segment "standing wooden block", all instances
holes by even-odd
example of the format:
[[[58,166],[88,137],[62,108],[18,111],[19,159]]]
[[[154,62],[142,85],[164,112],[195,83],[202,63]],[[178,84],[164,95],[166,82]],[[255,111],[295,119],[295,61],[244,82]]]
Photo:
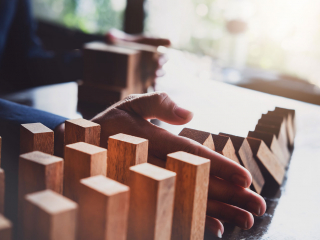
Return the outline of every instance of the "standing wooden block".
[[[296,125],[295,110],[291,109],[282,108],[278,107],[276,107],[274,111],[274,112],[279,113],[285,113],[287,116],[287,121],[291,127],[292,127],[294,136],[295,136],[296,132]]]
[[[4,208],[5,186],[5,174],[4,170],[0,168],[0,214],[4,214]]]
[[[12,238],[12,223],[1,214],[0,215],[0,239],[3,240],[11,240]]]
[[[20,154],[22,154],[35,151],[41,151],[41,152],[53,155],[54,151],[54,132],[50,129],[40,123],[31,123],[29,124],[21,124],[20,131]]]
[[[106,176],[107,162],[107,150],[103,148],[99,147],[83,142],[71,144],[65,147],[65,157],[64,180],[64,195],[69,198],[77,202],[78,202],[80,183],[81,179],[93,176],[100,175]]]
[[[171,234],[175,186],[175,179],[176,173],[164,169],[147,163],[145,163],[130,167],[130,179],[129,183],[130,191],[130,203],[129,214],[128,233],[127,237],[131,240],[170,240]]]
[[[236,155],[235,149],[230,138],[228,137],[219,135],[211,134],[212,137],[214,142],[215,147],[215,151],[232,160],[240,164],[240,162],[237,156]]]
[[[139,164],[147,162],[148,158],[148,140],[120,133],[116,135],[109,137],[108,144],[108,161],[107,176],[112,179],[124,184],[128,185],[129,177],[129,167]]]
[[[176,181],[174,205],[174,209],[171,240],[177,239],[186,240],[196,240],[204,238],[204,234],[206,214],[209,181],[210,167],[210,160],[187,153],[183,152],[175,152],[177,153],[168,154],[167,159],[166,168],[171,171],[176,172]]]
[[[265,181],[261,172],[254,158],[252,151],[248,142],[246,138],[236,136],[228,134],[223,133],[219,133],[219,135],[228,136],[231,140],[235,149],[237,156],[243,166],[251,173],[252,177],[252,185],[255,191],[259,194],[261,194]]]
[[[129,187],[100,175],[81,180],[79,196],[79,221],[78,240],[126,240],[127,236],[127,226],[129,206]]]
[[[263,140],[249,137],[247,139],[249,143],[251,149],[266,182],[266,185],[275,182],[279,187],[282,183],[285,175],[285,171],[282,165],[281,165],[276,157],[270,150],[264,142]]]
[[[180,136],[186,137],[195,141],[211,149],[211,150],[215,150],[215,148],[213,140],[211,134],[208,132],[201,131],[187,128],[185,128],[179,133],[179,137]]]
[[[24,202],[25,209],[23,219],[23,230],[24,240],[76,240],[76,228],[78,207],[76,203],[50,190],[42,191],[26,195]]]
[[[66,145],[75,143],[79,142],[83,142],[98,146],[100,146],[100,139],[101,127],[100,125],[85,119],[75,119],[73,120],[69,120],[65,121],[65,143]]]

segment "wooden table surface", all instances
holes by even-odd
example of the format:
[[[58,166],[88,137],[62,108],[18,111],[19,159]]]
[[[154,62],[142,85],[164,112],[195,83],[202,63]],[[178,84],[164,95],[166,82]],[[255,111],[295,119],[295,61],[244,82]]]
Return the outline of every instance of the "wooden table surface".
[[[320,166],[320,106],[314,105],[241,88],[202,77],[213,67],[209,64],[205,68],[203,63],[195,60],[180,52],[173,51],[169,53],[171,59],[166,67],[167,75],[158,80],[157,90],[166,92],[181,106],[194,112],[194,119],[185,126],[174,126],[160,122],[158,124],[169,131],[178,134],[183,127],[188,127],[215,133],[224,132],[245,137],[250,130],[254,130],[256,124],[262,113],[273,110],[275,106],[296,109],[297,133],[295,141],[295,146],[289,167],[286,175],[286,179],[280,189],[275,193],[265,197],[267,204],[267,210],[263,217],[255,217],[255,223],[252,229],[245,231],[226,223],[223,239],[309,239],[320,239],[319,217],[320,213],[320,178],[319,174]],[[76,109],[77,101],[77,86],[74,82],[32,89],[8,96],[6,98],[30,105],[37,108],[72,118],[76,118],[80,116]],[[208,235],[205,239],[215,239]]]

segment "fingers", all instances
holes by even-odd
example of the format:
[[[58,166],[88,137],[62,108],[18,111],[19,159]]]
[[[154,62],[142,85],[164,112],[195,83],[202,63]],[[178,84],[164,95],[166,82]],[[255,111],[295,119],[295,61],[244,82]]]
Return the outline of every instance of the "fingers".
[[[222,236],[224,232],[224,228],[222,223],[217,219],[213,218],[209,216],[206,216],[206,221],[205,225],[206,231],[208,231],[216,236],[220,238],[222,238]]]
[[[171,43],[169,39],[155,38],[146,37],[142,36],[141,38],[136,40],[136,42],[149,45],[156,46],[167,46],[167,47],[171,45]]]

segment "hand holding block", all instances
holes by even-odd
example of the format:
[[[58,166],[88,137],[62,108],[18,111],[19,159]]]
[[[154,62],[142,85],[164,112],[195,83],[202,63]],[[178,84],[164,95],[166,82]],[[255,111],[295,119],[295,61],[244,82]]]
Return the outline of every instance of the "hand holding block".
[[[187,153],[183,152],[175,152],[177,153],[168,154],[167,159],[166,168],[171,171],[176,172],[176,181],[174,205],[174,210],[171,239],[192,240],[203,239],[204,237],[207,202],[210,168],[210,160]]]
[[[100,175],[106,176],[107,162],[107,150],[103,148],[92,145],[87,143],[80,142],[65,146],[65,156],[64,179],[64,195],[69,198],[77,202],[78,202],[78,198],[81,179],[93,176]]]
[[[211,149],[211,150],[215,150],[215,148],[213,140],[211,134],[208,132],[201,131],[187,128],[184,128],[179,134],[179,136],[182,136],[193,140]]]
[[[5,174],[4,170],[0,168],[0,214],[4,214],[4,204],[5,188]]]
[[[76,231],[77,213],[78,207],[76,203],[50,190],[42,191],[26,195],[24,202],[25,209],[23,219],[23,230],[24,240],[76,240]]]
[[[211,134],[212,137],[214,142],[215,147],[215,151],[232,160],[239,164],[240,164],[240,162],[237,156],[236,157],[235,149],[229,137],[219,135]]]
[[[171,236],[175,185],[175,179],[176,173],[164,169],[147,163],[145,163],[130,167],[130,179],[129,183],[130,191],[130,203],[129,214],[128,233],[127,237],[131,240],[169,240]]]
[[[65,121],[65,143],[66,145],[75,143],[79,142],[83,142],[98,146],[100,146],[100,139],[101,127],[100,125],[84,119],[76,119],[72,120],[69,120]]]
[[[41,151],[41,152],[53,155],[54,151],[54,132],[50,129],[40,123],[31,123],[29,124],[21,124],[20,131],[20,154],[22,154],[35,151]]]
[[[0,239],[3,240],[11,240],[12,238],[12,226],[11,222],[7,219],[1,214],[0,215]]]
[[[78,234],[79,240],[126,240],[129,205],[129,187],[100,175],[81,180],[79,196],[79,230]]]
[[[107,163],[108,161],[107,174],[108,177],[117,181],[124,184],[128,185],[129,173],[129,167],[139,164],[147,162],[148,158],[148,140],[120,133],[116,135],[109,137],[108,144],[108,156]]]

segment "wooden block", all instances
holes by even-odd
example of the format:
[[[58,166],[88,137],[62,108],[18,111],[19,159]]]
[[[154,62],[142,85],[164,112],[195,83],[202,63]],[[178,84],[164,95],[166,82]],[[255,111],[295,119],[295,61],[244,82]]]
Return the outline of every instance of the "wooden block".
[[[261,172],[258,165],[255,160],[251,149],[249,144],[246,138],[236,136],[228,134],[223,133],[219,133],[219,135],[228,136],[231,140],[235,149],[237,156],[240,161],[241,164],[251,173],[252,177],[252,185],[255,191],[259,194],[261,194],[265,181]]]
[[[1,214],[0,215],[0,239],[3,240],[11,240],[12,238],[12,223]]]
[[[187,153],[183,152],[175,152],[177,153],[168,154],[167,159],[166,168],[171,171],[176,172],[176,182],[174,204],[174,209],[171,240],[177,239],[186,240],[196,240],[204,238],[205,223],[209,182],[210,168],[210,160]]]
[[[65,121],[65,143],[66,145],[75,143],[79,142],[83,142],[98,146],[100,146],[100,139],[101,127],[100,125],[85,119],[75,119],[73,120],[69,120]]]
[[[4,170],[0,168],[0,214],[4,214],[4,207],[5,191],[5,174]]]
[[[219,135],[211,134],[212,137],[214,142],[215,147],[215,151],[232,160],[240,164],[240,162],[237,156],[236,155],[235,149],[230,138],[228,137]]]
[[[247,139],[249,143],[251,149],[256,160],[265,180],[266,184],[266,185],[272,182],[278,183],[279,187],[282,183],[285,175],[285,171],[283,167],[279,162],[276,157],[270,150],[264,142],[263,140],[249,137]]]
[[[24,202],[25,209],[23,219],[23,230],[24,240],[76,240],[76,228],[78,207],[76,203],[50,190],[42,191],[26,195]]]
[[[133,240],[169,240],[171,236],[175,186],[175,179],[176,173],[164,169],[147,163],[145,163],[130,167],[130,179],[129,183],[130,191],[130,205],[129,212],[128,235],[128,239]]]
[[[79,217],[78,240],[126,240],[127,236],[127,226],[129,206],[129,187],[100,175],[81,180],[79,196]]]
[[[211,149],[211,150],[215,150],[215,148],[213,140],[211,134],[208,132],[201,131],[187,128],[185,128],[179,133],[179,137],[180,136],[186,137],[195,141]]]
[[[291,109],[282,108],[278,107],[276,107],[274,111],[274,112],[279,113],[285,113],[287,116],[287,120],[291,126],[292,127],[294,136],[295,136],[296,132],[296,123],[295,110]]]
[[[41,152],[53,155],[54,153],[54,132],[50,129],[40,123],[31,123],[29,124],[21,124],[20,131],[20,154],[22,154],[35,151],[41,151]]]
[[[93,176],[100,175],[106,176],[107,162],[107,151],[106,149],[82,142],[71,144],[65,147],[65,157],[64,180],[64,195],[69,198],[77,202],[78,202],[78,198],[81,179]]]
[[[129,177],[129,167],[139,164],[147,162],[148,158],[148,140],[120,133],[116,135],[109,137],[108,144],[108,161],[107,176],[112,179],[124,184],[128,185]]]

